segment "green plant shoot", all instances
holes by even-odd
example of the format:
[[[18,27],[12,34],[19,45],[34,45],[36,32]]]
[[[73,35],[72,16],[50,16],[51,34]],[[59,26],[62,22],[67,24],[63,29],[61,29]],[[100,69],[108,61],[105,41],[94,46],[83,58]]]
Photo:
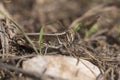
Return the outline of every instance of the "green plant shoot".
[[[42,54],[42,47],[43,35],[43,28],[42,26],[39,34],[39,49],[41,56]]]
[[[99,25],[95,24],[88,30],[85,30],[85,39],[87,37],[97,30],[98,30],[98,26]]]
[[[76,32],[78,31],[83,27],[82,23],[78,23],[76,24],[71,28]]]

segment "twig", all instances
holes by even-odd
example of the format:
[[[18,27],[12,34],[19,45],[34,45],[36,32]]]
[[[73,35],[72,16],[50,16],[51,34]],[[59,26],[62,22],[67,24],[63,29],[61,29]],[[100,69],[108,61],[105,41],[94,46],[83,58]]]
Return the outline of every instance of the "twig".
[[[13,66],[4,64],[2,63],[0,63],[0,67],[3,69],[7,69],[13,71],[20,73],[22,73],[27,76],[31,78],[37,80],[35,79],[40,80],[46,80],[51,78],[55,80],[65,80],[60,78],[59,78],[47,75],[43,74],[35,73],[37,72],[26,71],[20,68],[17,68]]]
[[[60,33],[43,33],[43,36],[59,36],[67,34],[65,33],[67,32],[62,32]],[[39,33],[26,33],[26,35],[31,36],[39,36]]]
[[[8,54],[9,58],[6,58],[0,59],[1,63],[2,62],[10,60],[17,60],[23,58],[21,59],[26,58],[35,57],[37,55],[32,55],[20,56],[9,56]]]

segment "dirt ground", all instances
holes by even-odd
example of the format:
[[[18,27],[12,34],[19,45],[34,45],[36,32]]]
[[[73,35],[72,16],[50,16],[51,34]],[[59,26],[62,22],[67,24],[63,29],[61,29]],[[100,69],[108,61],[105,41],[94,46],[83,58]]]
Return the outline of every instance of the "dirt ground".
[[[88,60],[103,70],[103,74],[102,79],[97,79],[100,80],[120,80],[120,13],[120,2],[119,0],[113,1],[115,0],[75,0],[56,0],[58,1],[50,0],[1,0],[0,3],[1,6],[0,9],[4,8],[6,10],[3,12],[2,19],[0,16],[0,26],[5,26],[4,27],[0,27],[0,39],[1,37],[0,46],[0,80],[26,80],[26,77],[30,77],[34,80],[35,76],[34,74],[30,74],[21,69],[22,67],[22,62],[35,56],[39,55],[40,51],[43,55],[59,55],[72,56],[78,59],[78,58],[82,58]],[[41,45],[42,46],[38,45],[39,37],[39,33],[42,28],[44,30],[42,35],[43,37]],[[9,13],[7,14],[11,17],[10,18],[5,16],[4,13]],[[2,34],[5,33],[5,35]],[[30,39],[27,38],[29,37]]]

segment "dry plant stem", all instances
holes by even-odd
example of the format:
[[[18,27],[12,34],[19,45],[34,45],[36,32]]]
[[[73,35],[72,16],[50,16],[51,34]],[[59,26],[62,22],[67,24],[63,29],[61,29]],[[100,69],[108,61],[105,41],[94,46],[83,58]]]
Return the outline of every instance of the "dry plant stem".
[[[1,54],[0,57],[4,57],[2,56],[6,57],[4,56],[11,57],[16,56],[13,54]]]
[[[108,74],[112,69],[111,67],[107,69],[100,80],[106,80],[106,78]]]
[[[0,59],[1,63],[2,62],[9,60],[14,60],[25,59],[37,56],[38,55],[30,54],[32,55],[20,56],[16,56],[12,55],[14,56],[9,56],[9,58],[6,58]]]
[[[35,75],[29,72],[25,71],[22,69],[14,67],[15,66],[6,65],[2,63],[0,63],[0,67],[4,69],[6,69],[14,71],[21,73],[23,73],[30,77],[34,78],[39,79],[39,77],[36,77],[39,75]]]
[[[87,55],[88,53],[88,57],[89,56],[96,61],[97,61],[100,68],[101,74],[105,73],[103,71],[103,67],[101,65],[102,62],[97,59],[96,56],[84,48],[82,47],[80,48],[84,50]]]
[[[91,53],[85,49],[81,47],[81,49],[85,50],[85,51],[91,58],[95,60],[99,63],[101,64],[101,61],[100,61]]]
[[[5,58],[3,57],[7,56],[7,55],[9,51],[9,39],[7,35],[5,29],[5,25],[4,27],[2,21],[0,21],[0,30],[1,30],[0,34],[2,47],[3,55],[2,57]]]
[[[67,32],[63,32],[59,33],[52,33],[54,34],[50,33],[43,33],[43,36],[59,36],[67,34],[65,33]],[[26,35],[31,36],[39,36],[39,33],[26,33]]]
[[[111,74],[111,80],[114,80],[114,69],[112,67]]]
[[[19,25],[12,20],[10,19],[21,32],[25,37],[32,46],[36,53],[39,54],[39,53],[36,48],[35,46],[30,39],[25,33],[19,26]]]
[[[30,39],[20,27],[16,22],[9,17],[4,14],[4,13],[0,11],[0,14],[4,16],[8,19],[14,24],[16,29],[20,30],[20,31],[22,34],[28,41],[32,46],[34,50],[38,55],[39,53],[35,46]]]
[[[93,70],[91,69],[89,69],[91,68],[87,66],[89,65],[86,65],[81,59],[80,61],[92,72],[94,76],[96,76]]]

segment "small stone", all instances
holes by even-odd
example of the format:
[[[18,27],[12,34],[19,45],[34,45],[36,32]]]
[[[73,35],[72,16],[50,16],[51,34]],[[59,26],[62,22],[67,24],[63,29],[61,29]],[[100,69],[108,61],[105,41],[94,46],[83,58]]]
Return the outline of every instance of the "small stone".
[[[98,67],[94,65],[90,62],[86,60],[80,59],[78,65],[77,63],[77,59],[72,57],[60,56],[38,56],[36,57],[35,57],[26,61],[23,62],[23,69],[31,72],[35,72],[41,74],[42,74],[45,69],[46,71],[45,70],[44,75],[48,75],[56,78],[57,77],[67,80],[96,80],[96,78],[100,73],[100,71]]]

